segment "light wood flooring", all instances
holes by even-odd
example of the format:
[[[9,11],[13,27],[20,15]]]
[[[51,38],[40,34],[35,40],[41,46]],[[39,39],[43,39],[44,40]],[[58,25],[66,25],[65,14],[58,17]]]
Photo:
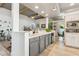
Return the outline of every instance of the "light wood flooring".
[[[41,56],[79,56],[79,49],[72,48],[64,46],[63,41],[58,41],[60,42],[57,42],[53,44],[52,44],[39,55]]]
[[[10,56],[10,52],[6,49],[10,44],[10,41],[0,41],[0,56]]]

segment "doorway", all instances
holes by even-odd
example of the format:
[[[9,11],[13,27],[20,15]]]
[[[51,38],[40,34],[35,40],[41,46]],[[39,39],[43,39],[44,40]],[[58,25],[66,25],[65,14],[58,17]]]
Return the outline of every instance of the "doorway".
[[[64,29],[65,29],[64,25],[64,21],[59,21],[58,24],[58,35],[59,39],[58,37],[58,43],[61,45],[59,46],[64,46]]]

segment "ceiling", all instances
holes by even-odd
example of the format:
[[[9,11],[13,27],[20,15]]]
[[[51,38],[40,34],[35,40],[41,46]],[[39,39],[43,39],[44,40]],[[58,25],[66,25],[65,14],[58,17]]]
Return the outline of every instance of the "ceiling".
[[[56,15],[58,15],[59,11],[54,11],[52,11],[53,8],[57,8],[57,10],[58,10],[57,5],[58,4],[52,3],[26,3],[28,4],[23,4],[28,7],[34,11],[40,14],[41,15],[45,16],[45,14],[46,14],[50,15],[47,17],[52,17]],[[36,9],[33,7],[38,6],[39,6],[39,9]],[[46,12],[43,14],[40,12],[42,11]]]
[[[11,10],[11,3],[0,3],[0,7],[1,7]]]
[[[67,13],[77,11],[79,10],[79,3],[75,3],[75,5],[70,6],[70,3],[24,3],[20,4],[20,13],[29,17],[30,17],[34,19],[39,19],[47,17],[51,18],[59,20],[57,19],[63,19],[62,16],[59,15],[62,13]],[[0,7],[1,7],[11,10],[11,3],[0,3]],[[36,6],[40,7],[37,9],[34,7]],[[45,11],[42,13],[40,12]],[[55,9],[57,10],[52,10]],[[46,15],[47,13],[47,16]]]
[[[22,14],[35,19],[35,20],[43,18],[46,18],[44,16],[40,15],[36,12],[32,10],[26,6],[25,6],[22,4],[20,4],[20,9],[19,7],[20,14]]]
[[[21,6],[19,7],[24,9],[22,10],[26,10],[25,11],[21,13],[24,13],[26,16],[26,14],[30,14],[35,13],[35,14],[43,16],[43,17],[47,17],[57,19],[64,19],[59,15],[62,13],[67,13],[77,11],[79,10],[79,4],[78,3],[74,3],[76,4],[72,3],[23,3],[25,4],[21,4],[25,6],[24,8]],[[30,9],[32,11],[34,12],[32,12],[29,11],[29,13],[26,9],[26,7]],[[34,7],[36,6],[40,7],[37,9]],[[72,4],[75,4],[73,5],[69,5]],[[42,12],[43,10],[43,14]],[[57,10],[54,10],[55,9]],[[32,16],[32,15],[31,14],[31,16]],[[46,16],[46,15],[47,15],[48,16]],[[39,16],[39,18],[40,18],[40,17]],[[37,19],[38,19],[38,18],[37,17]]]
[[[78,11],[79,9],[79,3],[74,3],[74,5],[70,6],[70,3],[60,3],[59,5],[61,12],[67,13],[75,11]]]

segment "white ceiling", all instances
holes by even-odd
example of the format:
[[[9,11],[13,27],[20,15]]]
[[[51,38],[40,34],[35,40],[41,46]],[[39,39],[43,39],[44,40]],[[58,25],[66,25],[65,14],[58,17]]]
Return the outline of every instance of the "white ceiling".
[[[48,17],[52,17],[59,14],[61,12],[58,11],[57,5],[58,4],[52,3],[26,3],[28,4],[23,4],[26,6],[39,14],[45,16],[47,13],[48,15]],[[35,6],[39,6],[39,8],[37,9],[35,9]],[[55,11],[51,10],[54,8],[56,8],[57,10]],[[46,12],[43,14],[40,12],[42,11]]]
[[[74,5],[70,6],[70,3],[60,3],[59,6],[61,10],[61,12],[69,12],[78,11],[79,9],[79,3],[74,3]]]
[[[63,13],[67,12],[65,13],[69,12],[78,11],[79,9],[79,4],[77,3],[74,4],[76,5],[70,6],[70,3],[25,3],[24,5],[31,9],[37,13],[44,16],[46,15],[44,14],[48,14],[48,17],[51,18],[55,16],[57,16],[61,13],[63,12]],[[35,9],[35,6],[39,6],[39,8],[37,9]],[[54,8],[56,8],[56,11],[51,10]],[[43,14],[40,12],[42,11],[46,12]]]

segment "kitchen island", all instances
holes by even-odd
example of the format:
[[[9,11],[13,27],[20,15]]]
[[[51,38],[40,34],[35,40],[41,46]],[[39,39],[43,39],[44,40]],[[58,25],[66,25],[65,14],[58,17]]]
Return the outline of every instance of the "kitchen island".
[[[25,34],[25,55],[30,56],[36,56],[40,54],[42,52],[51,44],[54,44],[52,43],[56,40],[54,40],[55,36],[55,31],[48,32],[44,31],[39,31],[38,33],[32,34],[30,36],[29,32]]]

